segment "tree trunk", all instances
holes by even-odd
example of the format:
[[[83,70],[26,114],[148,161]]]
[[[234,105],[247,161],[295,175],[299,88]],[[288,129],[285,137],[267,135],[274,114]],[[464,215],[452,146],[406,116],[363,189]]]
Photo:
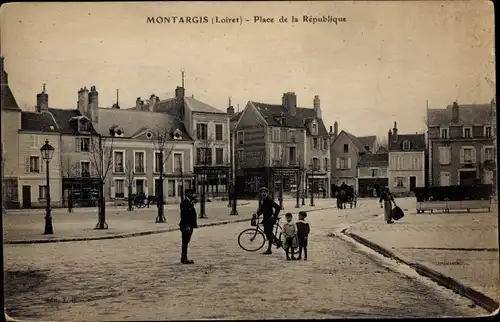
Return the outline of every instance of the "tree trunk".
[[[106,223],[105,214],[105,207],[104,186],[104,181],[99,182],[99,194],[98,198],[99,202],[98,209],[98,222],[95,228],[98,229],[108,229],[108,224]]]
[[[132,192],[132,187],[130,184],[128,187],[128,211],[132,211],[133,209],[133,201],[132,197],[133,199]]]

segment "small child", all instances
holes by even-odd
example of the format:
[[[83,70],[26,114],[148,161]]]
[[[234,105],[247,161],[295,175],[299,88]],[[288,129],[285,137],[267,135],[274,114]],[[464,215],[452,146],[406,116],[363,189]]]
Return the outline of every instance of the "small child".
[[[310,228],[309,224],[305,221],[306,216],[307,218],[307,213],[304,211],[300,211],[298,215],[299,216],[299,220],[296,224],[297,228],[297,233],[299,248],[299,255],[297,259],[301,260],[302,256],[302,250],[304,250],[304,260],[307,260],[307,251],[308,237],[310,230]]]
[[[295,240],[296,237],[297,239],[297,227],[295,223],[292,221],[293,217],[291,213],[286,213],[285,217],[286,221],[282,228],[283,234],[285,238],[285,245],[286,259],[290,261],[289,252],[290,254],[290,249],[292,249],[291,258],[293,260],[297,259],[294,256],[293,252],[293,248]]]

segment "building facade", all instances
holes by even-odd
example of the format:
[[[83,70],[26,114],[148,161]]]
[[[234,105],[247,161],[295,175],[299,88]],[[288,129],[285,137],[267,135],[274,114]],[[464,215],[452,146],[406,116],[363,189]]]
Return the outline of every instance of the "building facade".
[[[199,194],[204,186],[210,198],[226,197],[228,193],[231,163],[230,152],[230,119],[234,111],[230,103],[226,112],[194,98],[185,95],[185,86],[178,86],[175,91],[175,97],[163,100],[153,95],[146,104],[138,98],[135,109],[139,110],[167,114],[179,121],[183,129],[194,142],[193,173],[195,180],[195,187]]]
[[[488,184],[495,184],[496,172],[496,154],[495,139],[496,133],[493,126],[494,115],[496,108],[496,104],[493,99],[490,104],[460,105],[455,102],[444,109],[428,109],[427,113],[428,123],[428,129],[430,176],[431,185],[436,186],[465,185],[471,185],[478,182]]]
[[[2,191],[5,208],[20,208],[18,179],[19,173],[19,139],[18,132],[21,127],[21,111],[11,90],[8,81],[8,75],[4,68],[4,57],[0,57],[1,71],[1,96],[0,100],[1,106],[1,133],[2,137],[1,148]]]
[[[357,176],[358,186],[357,190],[360,197],[379,197],[382,188],[388,186],[388,160],[389,158],[388,153],[366,153],[361,155],[358,164],[358,171]]]
[[[345,184],[353,187],[357,193],[358,185],[357,179],[358,171],[357,169],[361,154],[371,153],[366,149],[364,144],[356,137],[352,134],[342,130],[335,138],[330,148],[332,157],[332,165],[331,177],[332,184],[339,186],[345,183]],[[370,144],[366,144],[368,148],[374,149],[373,142]]]
[[[425,164],[426,160],[425,155],[425,134],[399,134],[396,122],[394,122],[394,128],[388,133],[389,154],[388,177],[389,189],[396,195],[410,195],[415,187],[425,187]]]
[[[313,100],[313,108],[305,108],[297,107],[297,98],[295,93],[283,93],[282,104],[269,104],[249,101],[243,111],[232,118],[236,134],[235,146],[236,172],[236,185],[238,194],[256,195],[260,187],[267,186],[276,196],[278,192],[295,194],[297,189],[308,193],[313,192],[321,197],[329,195],[330,179],[330,137],[322,120],[320,102],[318,95]]]

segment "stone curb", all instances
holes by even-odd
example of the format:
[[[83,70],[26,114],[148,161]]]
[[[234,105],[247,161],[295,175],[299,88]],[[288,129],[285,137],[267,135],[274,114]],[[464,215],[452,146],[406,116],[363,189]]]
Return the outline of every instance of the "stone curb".
[[[86,241],[112,239],[126,238],[142,236],[178,231],[180,229],[177,227],[171,227],[157,230],[128,233],[112,235],[104,236],[82,237],[57,238],[51,239],[42,239],[20,240],[16,240],[4,241],[4,244],[16,245],[23,244],[33,244],[50,243],[63,242]],[[239,219],[222,221],[205,224],[200,224],[198,228],[223,225],[248,221],[251,219],[249,218],[241,218]],[[331,207],[327,207],[309,210],[309,212],[319,211],[334,208],[334,206],[329,206]]]
[[[415,263],[403,255],[397,255],[393,252],[385,248],[354,233],[351,233],[349,227],[340,231],[345,235],[351,238],[357,242],[389,258],[405,264],[409,266],[413,269],[420,275],[429,278],[440,285],[445,287],[473,301],[477,305],[488,311],[490,313],[497,311],[499,307],[499,303],[492,298],[480,292],[469,287],[454,279],[418,263]]]

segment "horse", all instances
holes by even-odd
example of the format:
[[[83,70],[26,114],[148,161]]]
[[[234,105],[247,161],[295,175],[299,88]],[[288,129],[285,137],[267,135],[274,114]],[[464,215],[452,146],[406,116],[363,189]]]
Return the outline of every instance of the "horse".
[[[343,187],[335,186],[334,187],[334,191],[337,198],[337,208],[340,209],[344,209],[346,208],[346,204],[350,204],[350,208],[356,207],[357,203],[357,195],[355,194],[353,186],[349,186],[345,185]]]

